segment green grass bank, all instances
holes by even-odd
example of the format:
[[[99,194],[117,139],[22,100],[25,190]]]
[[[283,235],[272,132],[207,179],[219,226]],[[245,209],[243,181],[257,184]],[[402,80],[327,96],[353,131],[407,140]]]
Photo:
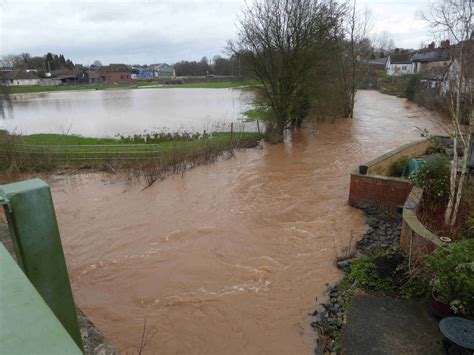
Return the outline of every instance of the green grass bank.
[[[75,170],[104,170],[118,172],[124,172],[131,176],[143,178],[147,184],[151,184],[165,174],[183,172],[191,166],[214,161],[225,152],[232,152],[236,149],[255,147],[262,138],[262,134],[255,132],[232,132],[205,134],[162,134],[115,138],[95,138],[70,135],[51,134],[11,135],[4,131],[0,131],[0,173],[5,175],[19,173],[68,171]]]
[[[97,90],[132,89],[148,89],[153,88],[157,89],[182,88],[221,89],[228,88],[246,88],[250,86],[254,86],[257,83],[253,81],[233,81],[211,82],[186,83],[180,84],[161,84],[157,82],[149,81],[138,81],[131,83],[101,84],[90,85],[86,84],[70,84],[54,86],[15,86],[9,87],[9,92],[13,94],[40,93],[45,92],[72,91]]]

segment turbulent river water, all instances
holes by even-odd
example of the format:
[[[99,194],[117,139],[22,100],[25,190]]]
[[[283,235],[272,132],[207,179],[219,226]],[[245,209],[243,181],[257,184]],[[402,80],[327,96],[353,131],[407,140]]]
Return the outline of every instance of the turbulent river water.
[[[147,328],[157,331],[146,347],[149,352],[168,354],[312,354],[315,336],[311,329],[309,313],[323,300],[327,284],[335,282],[342,276],[334,265],[335,252],[348,243],[352,234],[357,238],[366,228],[362,212],[347,206],[349,173],[360,164],[404,143],[421,138],[416,126],[436,132],[435,115],[404,100],[364,90],[358,94],[355,118],[338,120],[333,123],[322,123],[291,133],[285,143],[237,152],[235,157],[195,168],[181,176],[170,177],[147,188],[125,183],[117,177],[96,174],[62,178],[52,182],[54,198],[75,299],[85,312],[119,351],[138,351],[145,317]]]

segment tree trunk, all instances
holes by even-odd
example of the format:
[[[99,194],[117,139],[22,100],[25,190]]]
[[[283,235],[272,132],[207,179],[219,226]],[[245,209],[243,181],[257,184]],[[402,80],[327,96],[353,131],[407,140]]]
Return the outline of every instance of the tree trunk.
[[[455,225],[458,213],[459,207],[461,202],[464,185],[465,180],[467,171],[467,166],[469,154],[470,143],[471,135],[469,135],[468,140],[463,152],[462,167],[461,173],[458,184],[457,189],[457,193],[453,212],[451,218],[450,225],[453,226]]]
[[[267,141],[268,141],[273,144],[277,144],[283,142],[284,136],[285,125],[283,120],[279,119],[274,124],[270,125],[267,126],[266,135]]]
[[[453,207],[454,205],[454,199],[456,194],[457,172],[458,159],[457,150],[457,137],[456,132],[453,137],[453,154],[454,152],[453,159],[451,168],[450,183],[450,187],[448,204],[445,213],[445,224],[450,225]]]

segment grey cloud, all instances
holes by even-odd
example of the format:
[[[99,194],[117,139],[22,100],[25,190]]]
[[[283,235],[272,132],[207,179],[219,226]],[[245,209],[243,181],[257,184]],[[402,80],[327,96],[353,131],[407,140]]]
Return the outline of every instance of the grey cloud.
[[[92,62],[95,58],[104,62],[150,63],[155,57],[157,61],[175,62],[181,60],[199,59],[204,56],[222,55],[226,42],[234,37],[237,18],[245,0],[213,0],[139,1],[122,0],[80,1],[69,0],[59,1],[10,0],[0,10],[0,54],[28,52],[34,55],[41,55],[49,51],[61,53],[79,63]],[[377,30],[385,25],[386,16],[391,15],[389,32],[393,32],[395,41],[400,45],[417,47],[421,40],[397,28],[397,15],[413,18],[416,7],[425,2],[417,0],[402,4],[388,0],[366,0],[368,7],[373,9]],[[420,30],[420,24],[412,20],[409,31]]]

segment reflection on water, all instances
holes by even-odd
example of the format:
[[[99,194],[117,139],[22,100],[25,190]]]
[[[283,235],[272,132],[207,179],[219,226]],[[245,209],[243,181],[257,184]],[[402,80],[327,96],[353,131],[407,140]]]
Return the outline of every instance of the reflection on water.
[[[223,89],[177,89],[102,90],[98,91],[74,91],[19,95],[13,95],[13,111],[9,112],[6,121],[0,121],[0,128],[24,134],[41,133],[68,133],[99,137],[120,134],[139,134],[145,131],[160,131],[164,129],[174,132],[180,130],[193,131],[214,130],[215,126],[240,120],[243,112],[247,109],[250,94],[239,90]],[[248,124],[246,130],[254,129],[253,125]]]
[[[308,314],[323,299],[327,284],[337,281],[341,275],[333,263],[336,248],[340,248],[351,239],[351,234],[360,235],[366,228],[362,213],[347,206],[349,174],[360,164],[404,143],[420,138],[416,127],[425,127],[436,134],[433,114],[403,100],[373,92],[360,92],[355,117],[322,124],[290,134],[288,143],[241,151],[233,158],[210,165],[198,167],[181,176],[168,178],[147,188],[127,185],[114,176],[82,175],[73,180],[74,185],[63,179],[53,183],[53,193],[74,293],[75,300],[120,351],[136,351],[142,332],[144,318],[159,331],[151,341],[148,350],[161,354],[312,354],[314,349],[314,336]]]

